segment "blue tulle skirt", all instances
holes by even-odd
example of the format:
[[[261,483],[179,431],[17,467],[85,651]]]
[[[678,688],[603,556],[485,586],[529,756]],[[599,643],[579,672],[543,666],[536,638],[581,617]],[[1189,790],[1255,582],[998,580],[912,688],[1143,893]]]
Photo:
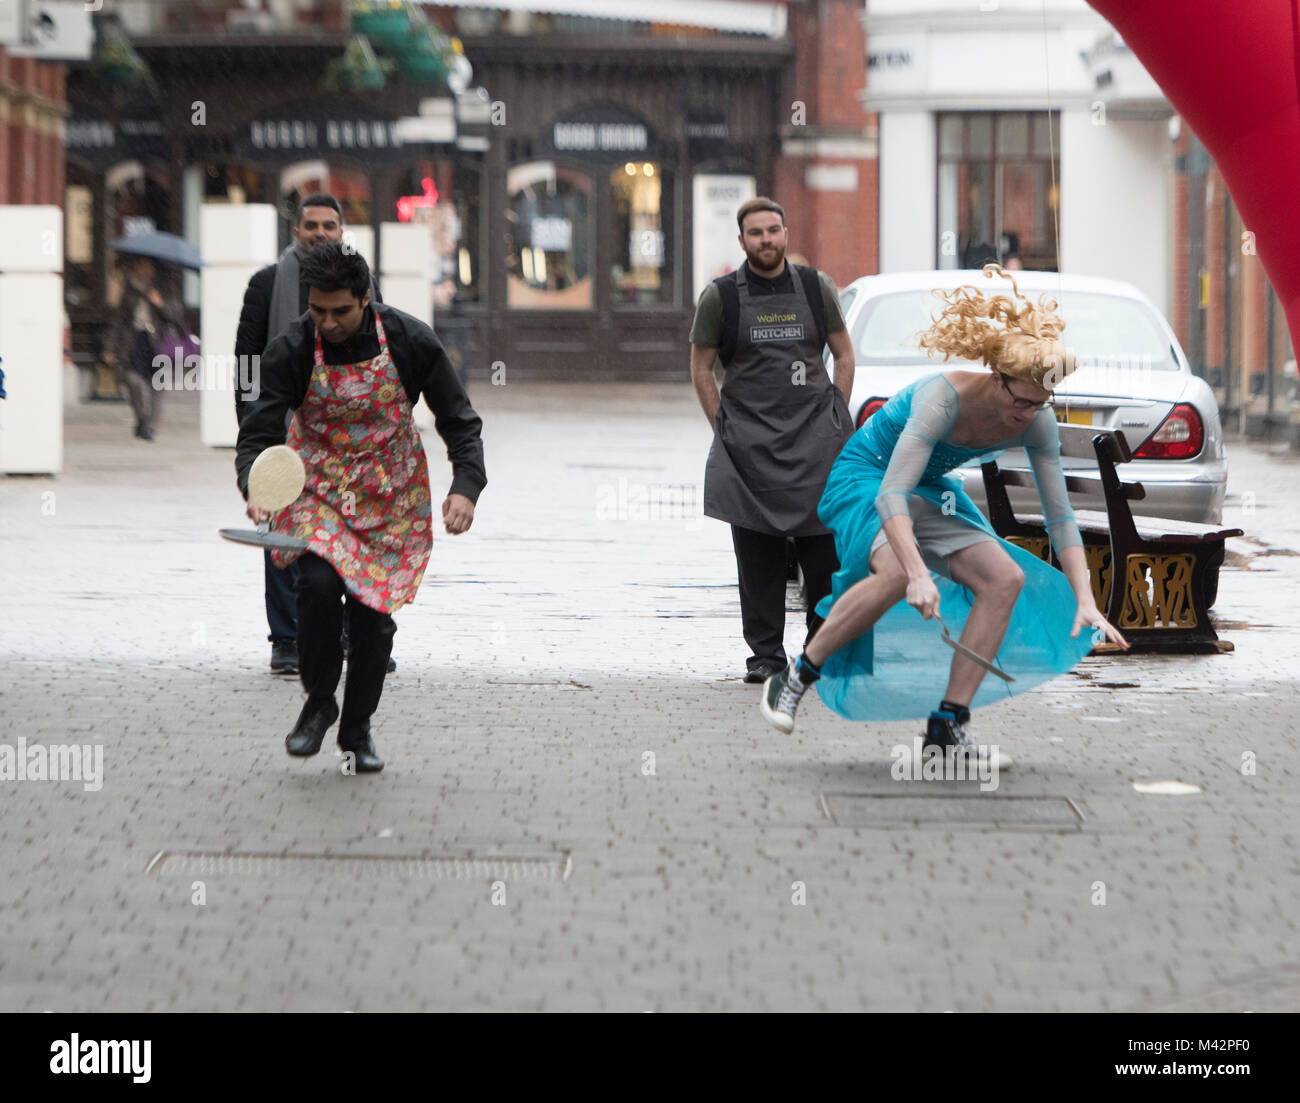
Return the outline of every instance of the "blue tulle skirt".
[[[827,658],[816,686],[825,705],[849,720],[874,721],[926,718],[943,697],[954,652],[943,642],[938,620],[925,620],[903,600],[887,611],[874,628]],[[999,540],[1000,545],[1024,571],[1025,585],[1015,605],[1005,638],[994,661],[1016,680],[1010,684],[987,673],[970,707],[981,707],[1034,688],[1074,667],[1093,648],[1093,630],[1085,625],[1076,639],[1069,638],[1077,607],[1073,591],[1062,572],[1015,545]],[[819,507],[819,517],[834,534],[841,567],[833,577],[831,594],[820,602],[816,611],[825,618],[842,593],[869,575],[870,548],[882,525],[875,505],[884,471],[851,442],[834,467]],[[956,478],[949,476],[919,485],[914,491],[963,522],[998,538]],[[959,583],[932,571],[940,597],[940,614],[953,638],[958,639],[972,605],[973,593]]]

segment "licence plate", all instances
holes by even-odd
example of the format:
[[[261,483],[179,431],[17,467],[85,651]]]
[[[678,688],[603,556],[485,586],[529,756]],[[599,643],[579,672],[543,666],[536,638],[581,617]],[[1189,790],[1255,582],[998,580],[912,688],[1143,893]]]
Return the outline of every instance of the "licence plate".
[[[1077,424],[1091,427],[1094,423],[1093,410],[1084,408],[1069,408],[1062,406],[1054,408],[1056,418],[1059,423]]]

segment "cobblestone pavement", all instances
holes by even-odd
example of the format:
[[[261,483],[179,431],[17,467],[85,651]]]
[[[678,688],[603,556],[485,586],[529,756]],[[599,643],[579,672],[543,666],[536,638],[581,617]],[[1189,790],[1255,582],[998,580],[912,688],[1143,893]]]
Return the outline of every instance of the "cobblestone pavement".
[[[102,789],[71,781],[0,781],[0,1010],[761,1009],[1279,1009],[1300,1004],[1295,655],[1300,514],[1293,504],[1300,463],[1257,447],[1234,446],[1230,510],[1251,537],[1233,542],[1216,609],[1236,653],[1209,657],[1097,657],[1042,690],[978,713],[978,726],[1018,758],[995,792],[976,797],[971,784],[892,781],[890,748],[913,737],[919,724],[848,725],[811,699],[792,738],[762,724],[744,667],[729,534],[696,512],[708,432],[689,387],[512,385],[473,388],[486,428],[489,478],[471,534],[439,539],[418,601],[397,615],[396,661],[374,728],[388,768],[378,777],[343,777],[336,755],[291,761],[281,744],[302,700],[296,681],[269,676],[259,553],[217,539],[218,526],[244,524],[230,453],[199,446],[195,395],[170,396],[156,444],[133,441],[123,405],[68,406],[65,471],[58,479],[0,478],[0,561],[7,584],[0,628],[0,698],[7,743],[102,745]],[[1172,779],[1201,787],[1188,796],[1141,795],[1132,783]],[[439,439],[427,437],[436,495],[450,477]],[[916,826],[927,808],[972,822]]]

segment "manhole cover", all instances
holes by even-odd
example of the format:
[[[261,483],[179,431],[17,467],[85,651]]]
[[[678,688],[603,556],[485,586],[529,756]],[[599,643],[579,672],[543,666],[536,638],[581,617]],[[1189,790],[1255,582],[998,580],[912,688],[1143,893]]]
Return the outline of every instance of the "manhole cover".
[[[840,826],[897,829],[921,827],[1064,831],[1080,831],[1085,818],[1072,799],[1058,796],[1006,796],[990,794],[955,794],[951,795],[822,793],[823,806],[833,822]]]
[[[244,852],[159,851],[150,862],[145,873],[223,876],[279,876],[289,874],[359,876],[439,880],[566,881],[573,870],[570,853],[540,857],[476,856],[433,856],[278,854]]]

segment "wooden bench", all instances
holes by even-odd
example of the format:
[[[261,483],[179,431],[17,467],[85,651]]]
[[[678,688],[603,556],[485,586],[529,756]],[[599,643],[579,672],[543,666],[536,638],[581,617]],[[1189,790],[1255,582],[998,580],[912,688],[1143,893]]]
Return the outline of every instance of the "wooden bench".
[[[1083,540],[1095,600],[1103,615],[1122,632],[1134,650],[1194,653],[1233,651],[1233,644],[1218,638],[1208,613],[1217,595],[1219,571],[1224,558],[1226,538],[1243,535],[1243,530],[1133,515],[1129,503],[1146,497],[1141,483],[1120,481],[1115,467],[1133,459],[1124,436],[1114,431],[1062,424],[1060,428],[1062,456],[1096,458],[1098,473],[1071,471],[1065,474],[1067,491],[1104,496],[1106,512],[1079,510],[1074,514]],[[1041,515],[1015,516],[1005,486],[1034,487],[1032,475],[1028,470],[1004,470],[991,462],[981,465],[990,521],[996,533],[1058,567]],[[1117,649],[1108,643],[1097,650]]]

